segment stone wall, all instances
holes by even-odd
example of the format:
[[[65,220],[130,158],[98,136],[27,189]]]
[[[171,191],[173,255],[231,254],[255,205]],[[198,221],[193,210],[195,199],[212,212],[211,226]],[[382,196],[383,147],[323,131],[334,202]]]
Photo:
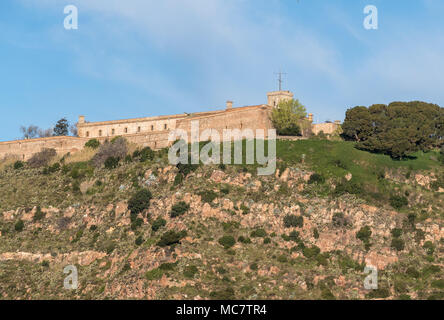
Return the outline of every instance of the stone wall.
[[[0,142],[0,159],[7,157],[14,157],[21,160],[27,160],[34,154],[39,152],[45,148],[52,148],[56,150],[57,154],[62,155],[69,152],[73,153],[83,149],[85,143],[88,139],[73,137],[62,136],[60,137],[53,137],[12,141],[4,142]]]
[[[332,134],[339,128],[340,124],[336,123],[321,123],[319,124],[312,124],[312,133],[316,135],[321,131],[323,131],[324,134]]]

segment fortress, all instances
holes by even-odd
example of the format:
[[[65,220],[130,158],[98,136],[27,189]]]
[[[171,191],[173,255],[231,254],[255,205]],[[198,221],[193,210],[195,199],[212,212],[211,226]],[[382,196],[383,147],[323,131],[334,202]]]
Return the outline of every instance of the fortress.
[[[80,116],[77,125],[78,137],[63,136],[0,142],[0,159],[7,157],[14,157],[21,160],[27,160],[34,154],[45,148],[54,148],[59,155],[76,152],[82,149],[87,141],[94,138],[102,142],[117,136],[125,137],[128,141],[144,147],[148,146],[154,149],[161,149],[169,146],[168,136],[171,130],[184,129],[190,136],[191,126],[191,121],[199,120],[199,130],[211,129],[217,131],[222,136],[223,129],[238,129],[242,130],[247,128],[253,130],[262,129],[266,132],[273,127],[270,118],[271,110],[282,101],[293,99],[293,94],[289,91],[274,91],[267,94],[268,99],[267,104],[238,107],[233,107],[233,101],[227,101],[225,110],[181,114],[166,116],[147,117],[123,120],[92,122],[86,121],[84,116]],[[311,124],[311,131],[316,134],[322,131],[326,134],[331,134],[339,127],[339,122],[331,123],[313,124],[313,115],[309,114],[307,119]]]

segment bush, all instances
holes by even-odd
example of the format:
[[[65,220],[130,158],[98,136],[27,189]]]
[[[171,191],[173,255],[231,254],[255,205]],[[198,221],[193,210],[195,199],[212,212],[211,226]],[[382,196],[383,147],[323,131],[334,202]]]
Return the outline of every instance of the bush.
[[[13,166],[14,169],[17,170],[18,170],[24,167],[24,162],[20,161],[16,161]]]
[[[162,218],[158,217],[160,218],[158,218],[153,222],[152,226],[152,230],[155,232],[157,231],[162,227],[166,225],[166,220]]]
[[[393,195],[390,198],[390,204],[393,208],[398,209],[408,206],[408,202],[407,198],[403,196]]]
[[[251,239],[247,237],[241,236],[239,236],[238,241],[238,242],[246,244],[250,244],[251,243]]]
[[[163,247],[174,245],[180,243],[181,240],[187,235],[186,231],[175,232],[174,230],[171,230],[164,233],[161,238],[157,244],[158,246]]]
[[[405,245],[404,241],[402,239],[398,238],[393,238],[391,243],[391,247],[396,249],[398,251],[402,251],[404,249]]]
[[[151,281],[153,280],[157,280],[161,279],[163,275],[163,271],[161,269],[157,268],[155,269],[153,269],[147,272],[146,272],[145,276],[147,280]]]
[[[24,223],[23,221],[19,219],[16,223],[14,227],[15,231],[19,232],[23,231],[24,227]]]
[[[118,159],[124,159],[127,154],[127,141],[123,138],[120,137],[111,143],[107,141],[102,145],[101,145],[99,149],[92,159],[92,162],[95,167],[98,168],[105,164],[106,160],[111,157]]]
[[[223,246],[226,249],[228,249],[235,245],[235,240],[233,236],[227,236],[229,235],[221,237],[218,241],[219,243],[219,244]]]
[[[253,263],[251,264],[250,265],[250,269],[254,271],[258,270],[258,264],[257,263]]]
[[[361,240],[361,241],[365,243],[369,243],[369,242],[372,232],[369,226],[363,226],[356,234],[356,238]]]
[[[89,141],[85,143],[85,147],[92,148],[90,149],[95,149],[99,148],[100,144],[100,142],[96,139],[90,139]]]
[[[264,237],[263,244],[270,244],[271,243],[271,239],[269,237],[266,237],[265,239]]]
[[[179,185],[183,182],[184,178],[183,174],[181,173],[177,173],[175,177],[173,185],[175,186]]]
[[[184,269],[183,273],[186,278],[190,278],[190,279],[194,278],[194,277],[198,272],[198,270],[196,266],[186,266]]]
[[[146,147],[141,150],[139,155],[140,157],[140,161],[143,162],[150,160],[150,161],[154,159],[155,154],[153,150],[149,147]]]
[[[284,225],[286,228],[297,227],[302,228],[303,226],[303,217],[290,214],[291,215],[286,215],[283,220],[284,221]]]
[[[138,247],[139,246],[144,242],[143,237],[140,235],[136,238],[135,243]]]
[[[259,229],[253,230],[250,235],[252,237],[260,237],[262,238],[267,236],[267,232],[263,229],[261,228]]]
[[[212,190],[208,190],[200,192],[197,194],[200,195],[202,201],[208,203],[212,203],[214,199],[218,198],[217,197],[217,193]]]
[[[391,233],[394,238],[399,238],[402,234],[402,229],[396,228],[395,228],[391,230]]]
[[[113,169],[117,168],[117,167],[119,163],[119,158],[111,157],[109,157],[105,160],[104,165],[106,169]]]
[[[325,178],[321,174],[315,173],[311,175],[309,180],[308,183],[309,184],[315,184],[313,183],[321,184],[325,183]]]
[[[189,173],[190,173],[198,168],[198,165],[192,164],[191,164],[189,160],[189,163],[185,164],[180,163],[175,166],[178,168],[179,172],[183,174],[185,178]]]
[[[53,159],[57,154],[55,149],[52,149],[46,148],[41,151],[33,155],[28,161],[28,165],[33,168],[37,168],[48,165],[51,159]]]
[[[131,213],[136,215],[144,210],[149,208],[150,204],[150,200],[152,199],[152,195],[150,191],[146,189],[143,189],[139,191],[128,201],[128,208],[131,212]]]
[[[313,258],[317,256],[320,252],[320,248],[316,246],[311,246],[313,247],[307,247],[303,248],[302,252],[305,257],[308,258]]]
[[[183,201],[181,201],[174,205],[173,205],[172,209],[170,213],[171,218],[174,218],[180,216],[184,214],[190,209],[190,205]]]
[[[34,222],[42,220],[46,215],[46,213],[42,212],[40,207],[37,207],[36,211],[34,215],[33,220]]]

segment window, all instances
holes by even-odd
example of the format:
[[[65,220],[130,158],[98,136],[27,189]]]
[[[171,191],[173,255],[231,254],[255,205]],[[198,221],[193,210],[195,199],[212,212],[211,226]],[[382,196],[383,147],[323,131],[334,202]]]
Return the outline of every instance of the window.
[[[151,131],[154,131],[154,125],[151,125]]]
[[[167,124],[164,124],[164,128],[166,131],[167,127]]]
[[[116,134],[115,133],[115,129],[112,129],[112,135]]]
[[[128,133],[128,128],[125,128],[124,131],[126,133]]]
[[[86,132],[86,137],[89,137],[89,131]]]
[[[102,130],[99,130],[99,136],[102,136]]]
[[[141,132],[141,128],[140,125],[137,129],[137,132]]]

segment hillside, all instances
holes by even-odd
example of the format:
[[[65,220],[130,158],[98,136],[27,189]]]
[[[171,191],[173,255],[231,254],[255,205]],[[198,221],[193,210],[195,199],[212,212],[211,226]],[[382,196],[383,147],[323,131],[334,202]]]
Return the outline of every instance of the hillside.
[[[12,161],[0,163],[0,268],[1,298],[6,299],[349,299],[444,299],[443,257],[444,231],[444,171],[437,152],[417,152],[410,160],[396,161],[387,156],[356,150],[351,142],[319,140],[277,141],[278,170],[274,176],[257,176],[255,165],[216,165],[179,168],[169,165],[165,150],[157,152],[149,160],[128,156],[113,169],[96,169],[88,162],[96,152],[87,148],[80,153],[53,160],[50,166],[39,168],[15,166]],[[74,264],[78,267],[79,287],[76,291],[63,289],[64,266]],[[379,290],[364,290],[365,265],[378,266]],[[133,204],[139,204],[145,189],[152,194],[151,202],[136,213]]]

